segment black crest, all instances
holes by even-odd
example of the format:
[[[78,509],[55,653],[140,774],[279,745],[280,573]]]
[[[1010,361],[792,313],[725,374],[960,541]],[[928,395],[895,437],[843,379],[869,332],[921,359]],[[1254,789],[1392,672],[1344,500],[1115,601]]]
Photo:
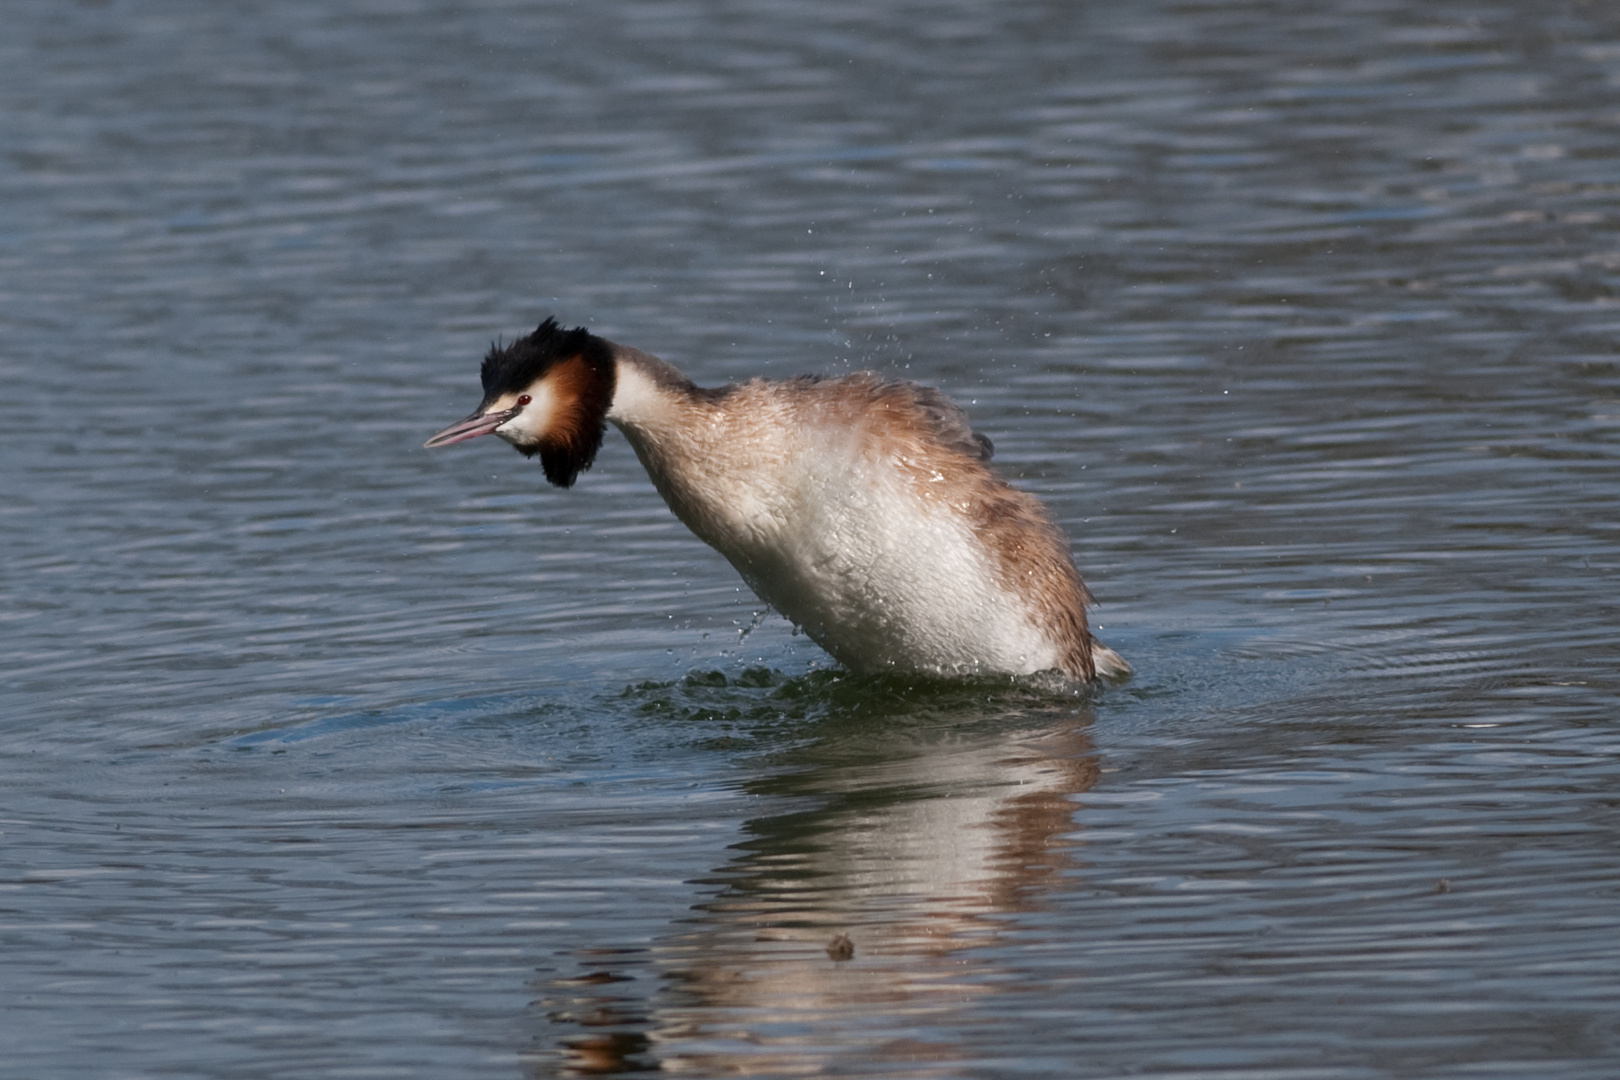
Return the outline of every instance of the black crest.
[[[614,367],[612,345],[580,326],[566,331],[550,316],[533,333],[504,347],[494,344],[482,362],[480,374],[484,392],[483,409],[505,395],[524,392],[555,369],[558,410],[551,429],[535,444],[515,446],[526,456],[539,455],[547,479],[556,486],[569,488],[581,472],[589,468],[601,445],[614,390]]]

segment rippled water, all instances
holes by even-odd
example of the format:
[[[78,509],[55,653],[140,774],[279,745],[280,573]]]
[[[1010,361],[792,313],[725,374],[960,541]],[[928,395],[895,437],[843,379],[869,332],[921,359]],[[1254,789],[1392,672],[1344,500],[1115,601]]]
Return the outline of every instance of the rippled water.
[[[1619,17],[1604,4],[949,3],[235,3],[16,0],[0,40],[0,574],[0,1071],[31,1077],[517,1077],[660,1069],[702,1076],[1607,1077],[1620,1071],[1620,776],[1615,629],[1620,620]],[[844,678],[668,515],[618,436],[571,493],[499,445],[425,453],[420,441],[476,402],[476,358],[551,313],[669,358],[702,382],[868,366],[937,384],[968,405],[1007,473],[1046,498],[1074,538],[1106,638],[1137,665],[1133,681],[1077,697],[1036,685],[921,686]]]

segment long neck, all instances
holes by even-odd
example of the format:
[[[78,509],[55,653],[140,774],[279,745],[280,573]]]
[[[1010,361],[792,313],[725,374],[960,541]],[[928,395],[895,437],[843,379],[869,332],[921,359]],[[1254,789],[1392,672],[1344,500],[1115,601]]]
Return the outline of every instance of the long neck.
[[[614,395],[606,417],[628,434],[636,430],[654,431],[688,415],[689,410],[703,402],[707,395],[674,366],[640,350],[612,344],[615,374]]]
[[[730,444],[730,424],[723,403],[732,388],[712,390],[698,387],[673,366],[644,352],[614,345],[615,377],[614,397],[606,417],[624,433],[655,486],[675,514],[702,539],[718,547],[728,529],[722,522],[728,516],[724,501],[728,492],[727,473],[736,448]]]
[[[679,462],[701,455],[693,440],[705,430],[702,414],[709,409],[711,395],[697,387],[675,367],[649,354],[631,348],[614,345],[615,382],[614,395],[606,417],[623,432],[661,493],[675,507],[675,500],[666,485],[670,473],[680,469]]]

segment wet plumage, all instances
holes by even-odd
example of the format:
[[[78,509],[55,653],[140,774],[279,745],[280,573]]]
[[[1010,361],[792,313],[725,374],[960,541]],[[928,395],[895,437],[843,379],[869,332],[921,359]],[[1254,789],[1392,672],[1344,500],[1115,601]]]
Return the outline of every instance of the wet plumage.
[[[703,389],[662,360],[548,319],[531,335],[490,351],[481,368],[484,397],[475,413],[427,442],[438,447],[493,432],[527,455],[538,456],[550,482],[568,488],[595,458],[608,422],[621,429],[669,507],[693,532],[725,556],[760,597],[853,671],[944,675],[1025,674],[1054,669],[1079,679],[1126,674],[1129,665],[1092,638],[1085,618],[1086,590],[1070,556],[1067,541],[1036,498],[1005,483],[990,467],[991,448],[958,407],[933,388],[863,373],[834,378],[804,377]]]

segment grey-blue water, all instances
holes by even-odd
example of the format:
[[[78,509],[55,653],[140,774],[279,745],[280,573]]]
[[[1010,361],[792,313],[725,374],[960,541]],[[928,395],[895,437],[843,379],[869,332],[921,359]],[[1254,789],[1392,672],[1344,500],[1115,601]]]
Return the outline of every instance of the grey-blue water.
[[[690,2],[10,0],[0,50],[0,1070],[18,1078],[526,1078],[658,1069],[701,1077],[1612,1078],[1620,1073],[1620,8],[1581,2]],[[868,367],[937,384],[966,405],[1009,476],[1049,501],[1101,603],[1093,618],[1138,670],[1132,682],[1077,696],[1029,684],[910,685],[846,678],[670,517],[618,435],[572,492],[492,439],[430,454],[420,442],[477,403],[477,358],[550,314],[675,361],[702,383]]]

